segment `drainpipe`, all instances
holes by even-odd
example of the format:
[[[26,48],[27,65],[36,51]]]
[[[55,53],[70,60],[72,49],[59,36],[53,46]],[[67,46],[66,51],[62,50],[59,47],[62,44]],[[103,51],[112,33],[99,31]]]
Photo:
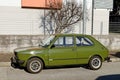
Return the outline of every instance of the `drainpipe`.
[[[91,35],[93,35],[94,22],[94,0],[92,0],[92,15],[91,28]]]
[[[85,34],[86,29],[85,31],[86,27],[86,14],[85,16],[86,12],[86,0],[83,0],[83,27],[82,34]]]

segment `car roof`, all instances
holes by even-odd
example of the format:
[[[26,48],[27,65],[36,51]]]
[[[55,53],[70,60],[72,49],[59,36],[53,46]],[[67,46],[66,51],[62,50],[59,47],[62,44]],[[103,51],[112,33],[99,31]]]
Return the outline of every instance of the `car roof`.
[[[79,34],[53,34],[56,36],[89,36],[91,35]]]

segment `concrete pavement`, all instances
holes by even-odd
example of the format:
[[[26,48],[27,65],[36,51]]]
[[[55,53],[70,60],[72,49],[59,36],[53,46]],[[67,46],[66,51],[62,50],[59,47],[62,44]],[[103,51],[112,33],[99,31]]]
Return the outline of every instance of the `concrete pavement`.
[[[7,67],[11,66],[11,62],[0,62],[0,67]]]
[[[31,74],[25,71],[23,70],[25,69],[17,69],[10,67],[0,67],[0,80],[120,80],[120,72],[119,65],[120,67],[120,62],[109,62],[111,63],[104,62],[101,68],[102,69],[96,70],[90,70],[85,68],[87,67],[83,66],[74,67],[64,68],[54,68],[56,69],[51,68],[42,70],[40,73],[36,74]]]

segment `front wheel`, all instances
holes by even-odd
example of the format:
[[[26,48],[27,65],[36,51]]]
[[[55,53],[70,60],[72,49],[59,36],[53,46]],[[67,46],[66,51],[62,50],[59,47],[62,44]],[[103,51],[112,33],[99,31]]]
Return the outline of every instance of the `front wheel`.
[[[33,73],[39,73],[43,68],[43,64],[42,60],[41,60],[37,58],[30,58],[32,59],[28,60],[26,67],[28,72]]]
[[[90,69],[95,70],[99,70],[97,69],[101,68],[102,64],[102,60],[101,59],[99,56],[94,56],[90,59],[89,64]]]

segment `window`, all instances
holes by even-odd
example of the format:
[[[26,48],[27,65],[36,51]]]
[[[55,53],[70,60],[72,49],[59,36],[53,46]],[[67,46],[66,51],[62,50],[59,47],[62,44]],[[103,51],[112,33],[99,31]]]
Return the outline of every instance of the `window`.
[[[66,37],[65,42],[66,44],[64,45],[68,46],[72,46],[74,44],[73,41],[73,37]]]
[[[55,41],[54,45],[57,46],[63,46],[64,44],[63,39],[64,41],[64,37],[60,37]]]
[[[74,44],[73,37],[68,37],[70,36],[66,37],[60,37],[56,40],[54,44],[56,48],[57,47],[68,47],[66,46],[70,47],[68,46],[74,46]]]
[[[89,39],[86,37],[77,37],[76,40],[76,45],[79,46],[89,46],[93,45],[93,42]]]

